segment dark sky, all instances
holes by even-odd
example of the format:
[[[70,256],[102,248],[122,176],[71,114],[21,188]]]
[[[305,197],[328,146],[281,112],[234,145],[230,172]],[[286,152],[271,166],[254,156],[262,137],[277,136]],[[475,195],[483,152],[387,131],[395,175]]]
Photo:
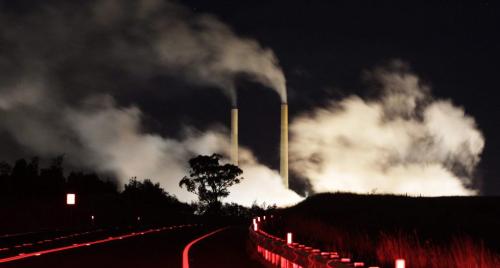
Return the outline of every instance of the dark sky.
[[[397,1],[392,3],[384,1],[187,1],[181,1],[196,11],[213,13],[234,28],[237,33],[254,38],[275,51],[286,74],[292,114],[322,103],[326,96],[340,97],[354,93],[367,95],[359,81],[362,71],[396,57],[409,63],[414,71],[428,84],[432,86],[433,95],[440,98],[452,99],[454,103],[465,108],[466,112],[475,118],[486,139],[486,144],[477,175],[483,179],[483,191],[487,194],[500,194],[500,143],[498,139],[500,135],[500,105],[498,101],[498,61],[500,54],[500,39],[498,33],[500,22],[500,14],[497,3],[490,1],[474,1],[468,4],[457,1],[433,1],[429,3],[425,1]],[[278,160],[270,157],[267,149],[278,140],[276,132],[253,140],[255,131],[243,132],[242,142],[252,145],[263,159],[276,165]],[[256,129],[260,122],[253,122],[248,118],[244,121],[248,130]],[[257,101],[242,99],[239,106],[255,105]],[[275,124],[279,118],[269,118],[265,124]],[[265,103],[260,106],[267,110]]]
[[[483,193],[500,195],[500,143],[497,138],[500,134],[497,74],[500,45],[498,30],[500,13],[497,4],[492,1],[473,1],[466,3],[455,1],[433,1],[429,4],[422,1],[396,1],[392,3],[384,1],[220,1],[186,0],[180,2],[196,13],[211,13],[233,28],[237,34],[258,40],[263,46],[271,48],[277,56],[286,75],[291,117],[314,107],[324,105],[326,100],[354,94],[369,96],[370,92],[360,79],[363,72],[393,59],[400,59],[408,63],[416,74],[432,87],[433,95],[438,98],[450,99],[475,119],[486,140],[486,144],[477,173],[483,181]],[[173,78],[160,76],[156,79],[148,79],[147,83],[132,81],[109,65],[106,75],[115,77],[112,87],[133,87],[142,89],[133,91],[116,91],[116,97],[120,104],[138,103],[145,113],[149,130],[179,136],[178,128],[184,124],[192,124],[202,129],[207,128],[215,122],[228,125],[230,104],[226,97],[218,91],[187,85]],[[279,120],[279,99],[276,93],[243,79],[238,85],[240,116],[240,141],[254,150],[259,159],[274,168],[278,168]],[[1,9],[11,15],[30,13],[41,2],[27,1],[0,1]],[[0,137],[5,141],[3,156],[8,153],[17,157],[26,153],[14,146],[5,133],[0,133]],[[71,80],[71,72],[78,73],[78,65],[69,65],[70,68],[62,68],[60,76]],[[157,89],[171,87],[179,89],[167,96]],[[95,86],[91,80],[84,85]],[[82,58],[93,58],[92,53]],[[88,67],[96,62],[90,61]]]

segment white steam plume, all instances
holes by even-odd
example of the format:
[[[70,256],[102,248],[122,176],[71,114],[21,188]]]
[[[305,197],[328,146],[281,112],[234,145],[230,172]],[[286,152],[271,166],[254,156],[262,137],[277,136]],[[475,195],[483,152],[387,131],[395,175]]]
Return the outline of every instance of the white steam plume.
[[[18,107],[11,106],[14,111],[21,108],[19,113],[10,113],[10,120],[3,120],[4,126],[19,143],[42,155],[52,155],[65,152],[69,161],[74,165],[93,169],[99,172],[115,174],[125,184],[131,177],[148,178],[160,182],[166,191],[177,196],[181,201],[193,201],[197,197],[178,186],[180,179],[186,175],[188,159],[199,154],[219,153],[227,157],[231,151],[226,129],[216,127],[212,130],[201,133],[195,130],[186,128],[182,140],[163,137],[157,134],[144,133],[141,129],[142,113],[138,107],[118,107],[110,95],[96,95],[87,99],[80,105],[73,107],[64,107],[61,112],[49,108],[41,109],[18,104]],[[231,194],[226,201],[250,206],[254,203],[263,204],[289,205],[302,200],[296,193],[283,187],[278,173],[259,163],[248,149],[240,148],[240,167],[244,172],[244,180],[231,189]],[[57,125],[49,125],[42,123],[40,118],[31,116],[31,112],[35,112],[42,118],[55,115],[59,116]],[[59,103],[56,107],[62,107]]]
[[[48,157],[64,153],[72,166],[93,169],[100,172],[115,174],[123,184],[131,177],[148,178],[160,182],[165,189],[185,201],[193,200],[193,196],[178,186],[178,182],[186,173],[188,159],[198,154],[227,153],[229,148],[227,131],[218,128],[202,133],[185,129],[182,140],[144,131],[141,107],[133,104],[121,106],[116,97],[127,95],[136,83],[144,87],[151,80],[166,73],[186,78],[187,82],[233,90],[237,76],[244,75],[274,89],[278,89],[284,99],[285,79],[271,50],[261,47],[255,40],[238,37],[225,25],[210,15],[198,15],[170,1],[139,0],[98,0],[78,3],[64,1],[33,5],[29,13],[12,16],[0,9],[0,39],[5,44],[0,55],[0,131],[7,133],[21,146],[37,156]],[[241,161],[245,180],[235,188],[236,195],[232,195],[229,200],[248,205],[254,201],[268,203],[287,204],[300,199],[295,193],[283,188],[269,189],[264,186],[279,180],[279,174],[256,162],[250,151],[241,148]],[[163,89],[174,92],[175,88]]]
[[[473,118],[465,114],[463,108],[455,106],[448,100],[432,100],[429,88],[421,83],[416,75],[407,71],[406,65],[396,61],[388,68],[378,68],[368,74],[369,78],[380,86],[381,96],[377,99],[365,100],[357,96],[351,96],[337,102],[332,100],[327,106],[296,117],[290,126],[291,134],[290,150],[291,166],[294,172],[308,179],[316,192],[337,191],[392,193],[435,196],[444,195],[466,195],[477,194],[476,190],[472,188],[475,168],[479,161],[484,145],[484,139]]]
[[[211,85],[225,90],[232,100],[232,104],[236,105],[235,81],[238,76],[244,75],[256,81],[277,91],[283,102],[286,102],[285,78],[274,53],[271,49],[262,47],[256,40],[237,36],[230,27],[210,14],[196,14],[185,8],[172,2],[149,0],[137,1],[135,13],[131,14],[127,10],[128,6],[114,0],[100,0],[94,8],[97,22],[108,27],[125,19],[134,18],[137,22],[148,26],[142,26],[138,28],[151,34],[140,36],[150,42],[159,64],[167,71],[186,77],[188,81],[205,85]],[[121,41],[116,46],[121,49],[131,44]]]
[[[202,133],[190,130],[185,131],[187,139],[179,140],[170,139],[152,134],[141,133],[140,128],[141,112],[135,107],[117,109],[109,97],[105,98],[100,97],[89,102],[84,109],[69,111],[67,119],[81,142],[86,145],[86,151],[94,162],[90,163],[101,171],[116,173],[121,178],[125,179],[135,176],[141,176],[159,181],[166,190],[175,195],[182,201],[191,201],[196,197],[177,186],[179,181],[186,173],[188,159],[199,154],[211,154],[215,152],[228,156],[230,152],[230,144],[227,138],[227,131],[216,129]],[[239,184],[231,188],[231,194],[226,201],[250,206],[253,202],[270,204],[287,205],[300,201],[300,197],[294,192],[284,188],[280,184],[280,176],[274,171],[256,162],[251,152],[243,147],[240,167],[244,172],[244,180]]]
[[[231,96],[234,105],[236,105],[235,80],[238,75],[244,74],[257,81],[277,91],[283,102],[286,102],[286,92],[284,75],[272,50],[261,47],[256,40],[237,37],[228,26],[222,23],[212,16],[205,15],[201,16],[192,16],[189,20],[180,18],[168,17],[158,22],[159,39],[155,46],[162,62],[171,68],[178,68],[190,79],[200,80],[204,83],[209,82],[216,86],[227,90]]]

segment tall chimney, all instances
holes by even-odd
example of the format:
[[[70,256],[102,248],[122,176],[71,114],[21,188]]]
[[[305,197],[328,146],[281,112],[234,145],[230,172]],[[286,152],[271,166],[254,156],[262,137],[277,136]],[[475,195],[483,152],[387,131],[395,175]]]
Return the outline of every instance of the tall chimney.
[[[287,189],[289,187],[288,176],[288,105],[285,103],[281,103],[281,127],[280,150],[280,172],[284,185]]]
[[[233,164],[237,166],[239,164],[238,155],[238,109],[234,107],[234,108],[231,109],[231,160]]]

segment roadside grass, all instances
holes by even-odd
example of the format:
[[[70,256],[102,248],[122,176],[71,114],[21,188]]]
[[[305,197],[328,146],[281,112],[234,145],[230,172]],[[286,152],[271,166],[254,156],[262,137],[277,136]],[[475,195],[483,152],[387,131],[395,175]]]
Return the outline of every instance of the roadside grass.
[[[498,220],[500,216],[496,204],[500,204],[500,199],[481,199],[466,197],[436,198],[420,198],[400,196],[383,196],[340,194],[329,194],[310,199],[294,207],[282,210],[275,223],[266,227],[271,232],[284,237],[286,232],[293,232],[294,241],[327,251],[337,251],[341,256],[379,265],[383,267],[394,267],[394,260],[398,258],[406,259],[406,267],[417,268],[489,268],[500,267],[500,257],[498,245]],[[408,207],[401,213],[393,213],[401,207]],[[489,211],[488,207],[497,208]]]

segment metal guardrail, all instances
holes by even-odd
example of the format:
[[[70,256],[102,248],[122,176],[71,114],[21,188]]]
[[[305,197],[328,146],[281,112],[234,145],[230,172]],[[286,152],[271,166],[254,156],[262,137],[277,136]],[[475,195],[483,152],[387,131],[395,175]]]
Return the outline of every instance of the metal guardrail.
[[[272,235],[262,230],[259,225],[263,224],[264,220],[260,222],[260,217],[253,220],[253,224],[249,229],[249,238],[253,248],[268,267],[293,268],[347,268],[356,267],[379,268],[378,266],[371,266],[367,267],[363,262],[354,262],[349,258],[341,258],[337,252],[326,252],[301,244],[292,242],[291,235],[289,232],[286,240]]]

